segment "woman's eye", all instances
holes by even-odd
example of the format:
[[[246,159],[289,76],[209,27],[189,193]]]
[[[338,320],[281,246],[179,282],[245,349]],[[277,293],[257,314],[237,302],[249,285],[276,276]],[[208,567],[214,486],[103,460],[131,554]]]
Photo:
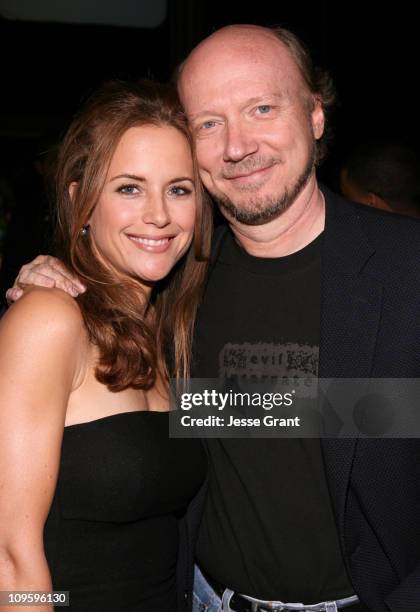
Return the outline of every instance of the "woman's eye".
[[[272,106],[270,105],[261,105],[257,107],[257,111],[261,114],[267,114],[272,110]]]
[[[191,190],[186,187],[178,186],[172,186],[169,191],[170,195],[180,196],[187,195],[191,193]]]
[[[137,185],[127,184],[128,185],[123,185],[118,188],[117,191],[124,194],[132,195],[138,192],[138,188]]]

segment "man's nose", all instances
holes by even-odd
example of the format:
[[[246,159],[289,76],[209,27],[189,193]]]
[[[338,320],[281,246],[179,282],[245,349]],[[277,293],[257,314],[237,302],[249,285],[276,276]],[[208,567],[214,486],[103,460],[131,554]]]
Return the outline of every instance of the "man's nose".
[[[258,150],[258,145],[255,136],[252,132],[239,122],[227,124],[225,131],[224,156],[224,161],[233,161],[237,162],[243,159],[249,155],[254,153]]]
[[[170,223],[170,216],[167,203],[162,194],[150,194],[143,212],[142,219],[144,223],[154,225],[159,228],[164,227]]]

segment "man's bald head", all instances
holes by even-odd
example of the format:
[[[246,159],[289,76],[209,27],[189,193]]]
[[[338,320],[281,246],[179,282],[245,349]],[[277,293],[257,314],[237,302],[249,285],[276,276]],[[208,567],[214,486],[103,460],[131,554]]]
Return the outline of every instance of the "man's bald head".
[[[278,45],[280,41],[274,30],[260,26],[243,24],[236,24],[223,27],[210,35],[198,44],[190,53],[179,68],[178,81],[182,79],[183,73],[196,69],[206,69],[206,67],[215,55],[222,54],[228,55],[235,52],[244,52],[259,53],[264,46]]]

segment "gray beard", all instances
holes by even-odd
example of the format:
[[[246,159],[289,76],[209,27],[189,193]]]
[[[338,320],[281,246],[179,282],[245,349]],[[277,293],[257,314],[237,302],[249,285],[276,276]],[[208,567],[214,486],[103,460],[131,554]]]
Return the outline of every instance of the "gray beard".
[[[248,200],[249,209],[245,210],[238,207],[228,197],[213,197],[218,205],[227,212],[229,216],[241,223],[247,225],[263,225],[278,217],[287,210],[300,194],[306,185],[315,167],[316,156],[315,140],[306,166],[290,190],[286,189],[280,197],[269,196],[264,199]]]

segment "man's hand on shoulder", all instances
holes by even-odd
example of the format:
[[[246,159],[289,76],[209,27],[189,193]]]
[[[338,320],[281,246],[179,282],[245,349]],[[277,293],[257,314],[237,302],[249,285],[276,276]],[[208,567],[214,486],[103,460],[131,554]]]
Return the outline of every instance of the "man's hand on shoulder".
[[[6,298],[9,304],[13,303],[22,296],[25,288],[32,285],[48,288],[57,288],[61,289],[73,297],[83,293],[86,289],[79,279],[67,270],[63,263],[58,259],[54,257],[46,255],[40,255],[29,263],[22,266],[12,288],[8,289],[6,293]]]

